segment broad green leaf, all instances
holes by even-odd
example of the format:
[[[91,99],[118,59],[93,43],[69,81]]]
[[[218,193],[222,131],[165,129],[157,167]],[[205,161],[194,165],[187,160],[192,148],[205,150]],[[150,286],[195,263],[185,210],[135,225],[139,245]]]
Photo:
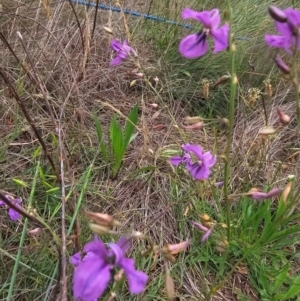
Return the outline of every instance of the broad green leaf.
[[[128,119],[126,122],[124,134],[124,148],[126,149],[128,145],[132,140],[131,139],[132,135],[138,120],[138,105],[135,105],[128,115]]]
[[[125,151],[124,147],[124,143],[122,130],[120,126],[118,124],[115,116],[112,120],[110,126],[110,136],[114,158],[113,172],[112,173],[113,178],[116,176],[119,169],[121,165]]]

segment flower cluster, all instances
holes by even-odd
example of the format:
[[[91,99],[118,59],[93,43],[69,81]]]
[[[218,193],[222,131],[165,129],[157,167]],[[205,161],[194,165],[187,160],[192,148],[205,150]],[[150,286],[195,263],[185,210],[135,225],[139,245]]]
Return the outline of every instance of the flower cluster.
[[[170,159],[170,163],[175,166],[177,166],[182,163],[184,164],[191,175],[195,180],[203,180],[208,178],[210,174],[210,168],[216,164],[216,156],[214,156],[209,152],[203,153],[202,148],[198,145],[194,145],[189,143],[187,144],[183,144],[182,147],[184,154],[183,156],[175,156]],[[196,157],[196,161],[194,163],[191,154],[192,154]]]
[[[122,45],[118,40],[114,39],[113,39],[111,43],[111,47],[116,53],[116,57],[111,61],[110,65],[113,66],[121,64],[121,63],[129,58],[130,52],[135,56],[137,56],[137,54],[135,50],[131,47],[128,44],[126,40],[125,39]]]
[[[210,11],[206,11],[198,12],[188,8],[185,8],[180,16],[184,19],[192,18],[202,23],[204,27],[201,31],[195,34],[191,34],[182,39],[179,46],[179,51],[181,55],[187,58],[197,58],[203,56],[208,50],[208,44],[207,39],[210,35],[213,39],[214,43],[214,48],[213,53],[215,53],[226,50],[228,46],[228,42],[229,24],[224,24],[223,26],[219,27],[221,19],[218,9],[213,9]]]
[[[145,273],[136,270],[134,266],[134,260],[123,256],[130,246],[130,239],[123,237],[116,243],[109,243],[108,245],[109,249],[107,249],[104,243],[95,235],[94,240],[86,244],[83,250],[83,255],[81,258],[81,252],[74,254],[70,259],[70,263],[76,267],[73,277],[73,293],[76,300],[85,301],[97,301],[99,297],[103,294],[111,279],[111,272],[113,268],[117,266],[123,269],[129,284],[129,291],[134,294],[138,294],[143,291],[147,283],[148,277]]]
[[[277,30],[281,35],[268,35],[270,34],[265,35],[265,40],[267,44],[273,47],[279,48],[283,48],[287,53],[291,53],[290,49],[294,44],[298,50],[300,47],[300,11],[292,8],[288,8],[283,11],[273,6],[269,7],[269,12],[271,16],[275,21],[275,25]]]
[[[18,212],[11,208],[8,209],[8,214],[11,219],[11,220],[16,221],[20,218],[20,214]],[[20,208],[21,208],[22,199],[20,197],[15,199],[9,195],[5,195],[5,197],[9,200],[16,206]],[[0,206],[4,206],[7,204],[2,200],[0,200]]]

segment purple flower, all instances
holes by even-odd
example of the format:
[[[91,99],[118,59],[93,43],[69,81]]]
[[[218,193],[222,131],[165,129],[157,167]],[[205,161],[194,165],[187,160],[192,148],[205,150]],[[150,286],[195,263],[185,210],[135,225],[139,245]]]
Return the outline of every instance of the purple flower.
[[[73,293],[76,301],[97,301],[99,297],[103,294],[111,278],[111,270],[116,266],[121,267],[124,271],[129,283],[129,291],[134,294],[139,294],[144,290],[148,277],[145,273],[136,270],[134,266],[134,260],[129,258],[125,258],[124,254],[129,247],[129,238],[122,237],[117,243],[108,243],[109,249],[107,249],[102,241],[95,235],[94,240],[86,244],[83,250],[83,256],[81,259],[81,253],[79,252],[70,257],[70,263],[76,267],[73,277]]]
[[[212,232],[212,228],[208,228],[197,222],[193,221],[192,220],[192,224],[197,228],[205,233],[202,238],[200,242],[204,244],[211,234]]]
[[[213,53],[214,53],[226,50],[228,46],[228,41],[229,25],[225,24],[219,28],[220,22],[220,15],[218,9],[214,9],[210,11],[206,11],[198,12],[188,8],[187,8],[182,11],[181,17],[184,19],[191,18],[196,20],[202,23],[205,27],[198,33],[189,35],[182,39],[179,46],[179,51],[184,57],[189,58],[197,58],[203,56],[208,50],[208,46],[207,37],[210,36],[214,39],[214,48]]]
[[[297,48],[300,49],[300,11],[292,8],[287,8],[281,12],[286,15],[286,22],[275,20],[275,24],[277,31],[282,35],[265,35],[265,40],[267,44],[273,47],[281,48],[285,49],[286,52],[291,53],[290,49],[292,45],[293,45],[297,42]]]
[[[283,189],[278,188],[274,188],[267,193],[257,191],[250,193],[251,198],[257,200],[267,199],[270,198],[275,197],[281,194],[282,190]]]
[[[216,162],[216,156],[213,156],[210,152],[202,153],[202,149],[199,145],[187,144],[181,146],[184,151],[184,156],[175,156],[170,159],[170,163],[175,166],[177,166],[182,163],[184,163],[187,169],[190,173],[193,178],[197,180],[203,180],[208,178],[210,174],[210,168],[214,166]],[[193,160],[190,154],[191,152],[196,158],[196,162],[193,163]]]
[[[122,45],[118,40],[114,39],[111,42],[111,48],[116,52],[116,56],[110,64],[112,66],[118,65],[122,63],[122,61],[128,60],[130,52],[132,52],[134,56],[137,56],[137,54],[135,50],[129,46],[126,40],[125,39]]]
[[[11,208],[9,208],[8,213],[9,216],[11,220],[16,221],[20,218],[20,214],[18,212]],[[21,208],[22,199],[21,198],[17,198],[15,199],[12,197],[8,195],[5,195],[7,199],[11,201],[14,205],[20,208]],[[0,200],[0,206],[4,206],[7,204],[2,200]]]

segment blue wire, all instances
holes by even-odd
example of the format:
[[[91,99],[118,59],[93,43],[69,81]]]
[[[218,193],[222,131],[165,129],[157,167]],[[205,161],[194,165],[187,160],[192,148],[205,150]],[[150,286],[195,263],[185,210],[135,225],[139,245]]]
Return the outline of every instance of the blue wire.
[[[130,10],[126,9],[121,9],[117,7],[109,6],[103,4],[99,4],[98,7],[99,9],[104,10],[116,12],[122,12],[125,14],[134,16],[138,17],[142,17],[145,19],[149,19],[155,21],[164,22],[170,24],[175,25],[189,29],[195,29],[194,27],[188,24],[186,24],[170,20],[165,20],[167,19],[163,18],[157,16],[145,14]],[[88,2],[81,0],[67,0],[73,3],[90,7],[96,7],[95,3]],[[237,37],[238,40],[249,40],[248,38],[244,37]]]

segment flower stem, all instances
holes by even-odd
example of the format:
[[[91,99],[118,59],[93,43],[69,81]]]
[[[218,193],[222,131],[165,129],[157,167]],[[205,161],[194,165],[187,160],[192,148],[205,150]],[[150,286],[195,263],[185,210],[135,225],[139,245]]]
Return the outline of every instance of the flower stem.
[[[230,163],[230,155],[232,140],[233,131],[234,123],[235,96],[236,92],[237,78],[235,74],[235,45],[231,36],[231,27],[229,33],[229,45],[230,67],[230,89],[229,112],[229,126],[227,143],[226,152],[225,156],[226,156],[225,168],[224,179],[224,194],[226,205],[226,210],[227,232],[227,239],[229,243],[230,241],[230,201],[228,197],[229,193],[228,187],[229,185]],[[231,20],[231,9],[230,0],[227,0],[227,8],[229,16],[229,23]]]
[[[299,87],[299,79],[298,75],[297,58],[297,53],[298,47],[297,47],[299,39],[300,38],[299,33],[296,36],[295,46],[293,54],[293,83],[295,91],[296,105],[296,112],[297,116],[298,128],[299,134],[300,132],[300,106]]]

